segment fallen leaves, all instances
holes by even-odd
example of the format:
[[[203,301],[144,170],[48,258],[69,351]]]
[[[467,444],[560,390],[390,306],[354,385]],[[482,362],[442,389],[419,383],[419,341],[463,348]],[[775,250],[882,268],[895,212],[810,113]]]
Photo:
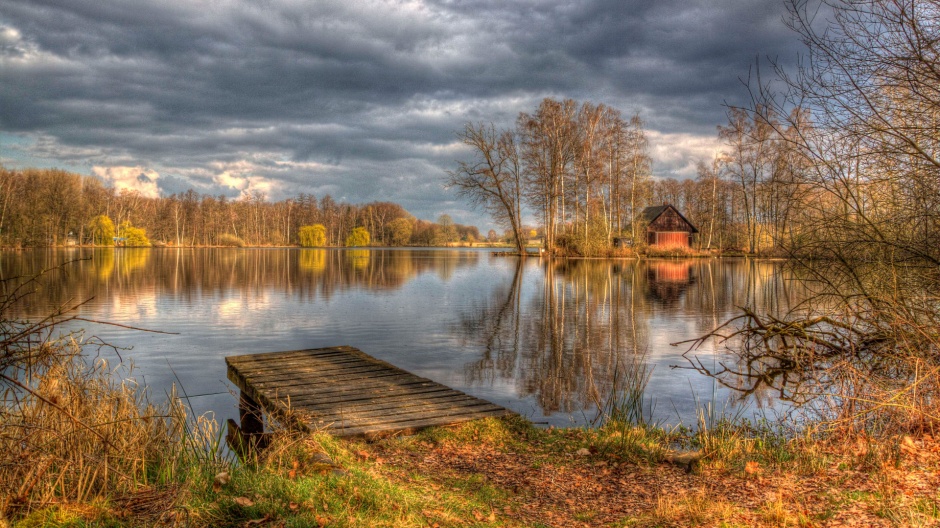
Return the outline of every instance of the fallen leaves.
[[[254,506],[255,502],[246,497],[241,496],[233,498],[233,502],[239,506],[246,508],[249,507]]]
[[[230,482],[231,478],[230,474],[226,470],[217,474],[214,478],[212,488],[215,493],[220,492],[224,486]]]
[[[722,497],[720,506],[706,500],[696,507],[711,508],[715,517],[734,525],[769,526],[780,520],[803,519],[806,526],[814,526],[817,518],[857,526],[886,526],[891,524],[877,515],[880,505],[864,502],[874,491],[874,473],[839,469],[840,458],[811,474],[770,465],[760,459],[747,461],[741,470],[733,471],[704,466],[690,475],[670,464],[648,465],[622,462],[586,448],[571,447],[563,454],[541,451],[536,444],[531,449],[502,452],[498,446],[466,446],[455,441],[431,444],[412,444],[410,450],[397,450],[394,443],[373,447],[372,458],[386,458],[388,471],[414,471],[432,480],[423,486],[434,491],[451,488],[451,483],[474,478],[507,492],[509,498],[492,506],[511,524],[532,524],[538,522],[561,526],[616,524],[626,519],[640,519],[639,525],[658,524],[655,513],[660,502],[676,501],[707,488],[711,497]],[[919,439],[910,441],[900,438],[899,446],[914,466],[903,469],[905,477],[892,480],[890,485],[903,500],[935,500],[930,491],[940,488],[940,458],[933,443]],[[471,511],[468,520],[471,524],[493,522],[497,515],[478,508]],[[424,511],[428,526],[449,524],[438,512]],[[676,521],[679,525],[694,523],[694,512]],[[931,452],[930,463],[921,465],[917,459]],[[858,446],[852,445],[845,452],[848,456]],[[834,511],[833,500],[839,504]]]
[[[423,510],[422,514],[425,518],[429,527],[432,528],[440,528],[440,524],[434,520],[439,514],[439,512],[428,510]]]
[[[689,475],[673,464],[633,463],[603,450],[596,452],[588,448],[591,439],[577,438],[563,446],[533,443],[530,448],[449,441],[402,444],[390,441],[349,450],[365,469],[343,481],[342,502],[328,504],[322,496],[312,496],[299,503],[281,499],[281,509],[267,507],[270,499],[248,492],[231,500],[244,510],[243,526],[273,528],[300,518],[305,526],[330,526],[344,523],[350,511],[356,511],[370,495],[362,486],[363,475],[388,477],[421,492],[428,501],[394,503],[393,496],[375,497],[377,502],[387,503],[383,511],[406,518],[417,516],[419,524],[434,526],[543,523],[554,526],[610,525],[634,518],[639,525],[696,525],[696,515],[733,525],[760,526],[799,524],[815,527],[823,518],[825,525],[862,526],[886,526],[890,524],[878,512],[910,511],[914,502],[936,503],[935,489],[940,489],[940,448],[936,442],[919,438],[898,437],[891,446],[900,467],[883,468],[880,463],[862,469],[852,454],[869,449],[869,458],[889,452],[886,445],[847,442],[842,452],[828,452],[828,463],[811,471],[762,458],[760,453],[751,454],[747,462],[723,465],[704,461],[701,468]],[[303,458],[285,468],[290,479],[335,471],[337,467],[325,454],[322,459]],[[499,491],[498,498],[479,501],[478,485]],[[231,477],[220,473],[213,482],[213,489],[227,486]],[[705,488],[708,496],[699,501],[682,501]],[[666,505],[676,511],[675,517],[656,517]],[[363,522],[350,518],[350,525]],[[463,502],[454,508],[452,500]]]
[[[909,456],[915,457],[920,453],[921,449],[913,439],[909,436],[905,435],[902,439],[900,446],[900,450],[905,454]]]
[[[744,471],[747,475],[754,476],[758,475],[762,473],[762,469],[759,463],[755,461],[749,461],[745,463]]]
[[[489,485],[506,490],[513,495],[507,503],[499,506],[501,514],[524,524],[543,522],[551,514],[551,525],[577,526],[583,525],[584,511],[591,511],[591,524],[606,524],[622,519],[631,511],[638,511],[648,504],[648,499],[643,489],[652,487],[647,483],[641,484],[635,482],[628,486],[619,486],[620,478],[635,466],[613,464],[609,461],[592,460],[589,455],[593,454],[587,447],[581,456],[574,450],[568,451],[576,456],[568,459],[571,464],[525,452],[503,452],[492,446],[477,446],[473,449],[465,449],[462,445],[442,444],[418,455],[392,452],[381,453],[391,466],[404,465],[433,478],[436,482],[427,484],[432,490],[447,489],[449,482],[464,481],[471,475],[486,481]],[[471,510],[469,521],[473,523],[493,523],[497,521],[497,512],[478,509]],[[430,511],[424,511],[430,527],[436,522],[446,524],[444,519]],[[650,473],[633,471],[635,479],[640,480]],[[664,473],[678,474],[671,468]],[[457,488],[454,492],[466,492]]]

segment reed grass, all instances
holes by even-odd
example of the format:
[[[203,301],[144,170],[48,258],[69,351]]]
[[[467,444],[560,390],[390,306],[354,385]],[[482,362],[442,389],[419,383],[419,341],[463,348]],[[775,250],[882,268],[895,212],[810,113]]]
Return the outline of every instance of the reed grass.
[[[85,341],[81,332],[59,333],[62,324],[76,319],[73,306],[62,306],[37,319],[21,319],[13,315],[45,281],[55,280],[70,262],[31,277],[12,277],[0,281],[0,527],[15,517],[27,525],[39,518],[39,524],[68,522],[71,516],[97,515],[99,509],[153,520],[172,512],[185,492],[185,482],[196,467],[208,472],[212,466],[226,465],[221,448],[221,436],[213,419],[189,417],[181,401],[173,392],[159,405],[152,403],[147,392],[134,382],[132,365],[124,364],[114,368],[100,356],[83,353],[109,346],[93,338]]]
[[[599,415],[604,421],[637,425],[647,425],[652,414],[653,408],[652,400],[646,397],[646,388],[652,374],[652,369],[638,357],[626,364],[619,362],[615,365],[614,372],[612,377],[614,390],[611,396],[599,406]]]
[[[217,456],[219,442],[212,421],[205,419],[189,420],[181,401],[173,396],[160,405],[153,404],[131,378],[118,375],[104,360],[86,361],[77,342],[52,344],[60,349],[57,361],[31,376],[30,390],[8,391],[0,417],[0,517],[20,517],[53,504],[89,504],[112,500],[139,517],[148,512],[158,517],[172,510],[177,504],[182,483],[195,463],[205,465]]]

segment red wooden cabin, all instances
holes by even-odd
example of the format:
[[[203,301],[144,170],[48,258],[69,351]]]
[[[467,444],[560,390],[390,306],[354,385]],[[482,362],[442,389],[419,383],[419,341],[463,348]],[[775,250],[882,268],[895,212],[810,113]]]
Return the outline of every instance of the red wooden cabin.
[[[648,223],[647,232],[647,242],[649,246],[668,247],[691,247],[694,234],[699,232],[675,207],[669,204],[658,206],[648,207],[643,210],[643,216]]]

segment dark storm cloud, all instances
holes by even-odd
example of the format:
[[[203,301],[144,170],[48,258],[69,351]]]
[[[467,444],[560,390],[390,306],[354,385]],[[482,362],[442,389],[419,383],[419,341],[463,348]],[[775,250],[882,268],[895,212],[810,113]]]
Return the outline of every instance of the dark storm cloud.
[[[57,1],[4,2],[0,15],[0,161],[22,165],[64,165],[90,172],[92,167],[142,167],[156,172],[160,192],[197,191],[232,194],[259,189],[275,199],[305,191],[351,201],[393,200],[422,218],[432,218],[448,210],[466,210],[442,187],[443,173],[465,154],[453,141],[465,121],[493,121],[508,126],[520,111],[531,111],[545,95],[607,103],[629,114],[639,110],[661,145],[655,171],[660,175],[681,174],[724,118],[721,102],[739,100],[744,93],[739,81],[757,56],[795,57],[797,42],[780,21],[785,11],[779,0],[699,1],[413,1],[179,0],[175,2],[63,0]],[[457,221],[475,221],[470,214],[458,213]]]

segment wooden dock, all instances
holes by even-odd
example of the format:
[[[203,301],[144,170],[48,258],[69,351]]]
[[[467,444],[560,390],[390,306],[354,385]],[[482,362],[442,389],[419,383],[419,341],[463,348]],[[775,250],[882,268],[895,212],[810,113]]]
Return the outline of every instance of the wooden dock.
[[[512,411],[410,373],[348,346],[255,354],[225,357],[229,378],[240,390],[241,429],[243,433],[254,434],[263,432],[259,409],[290,419],[297,426],[310,431],[325,430],[337,436],[353,436],[376,437],[413,432],[427,427],[446,425],[487,417],[512,415]]]

